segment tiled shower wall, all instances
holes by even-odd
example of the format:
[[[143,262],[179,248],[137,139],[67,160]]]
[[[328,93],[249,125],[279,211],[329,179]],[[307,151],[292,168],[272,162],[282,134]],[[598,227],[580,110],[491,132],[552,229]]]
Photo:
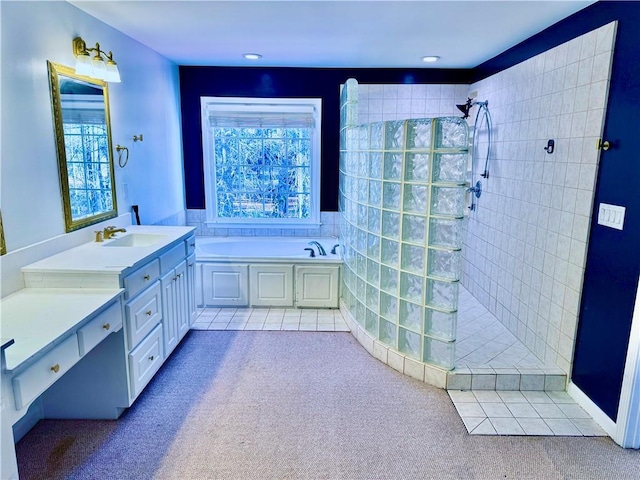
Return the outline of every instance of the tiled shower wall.
[[[602,132],[615,32],[614,22],[543,53],[504,71],[471,85],[470,92],[477,92],[477,101],[487,100],[493,121],[494,147],[491,152],[489,180],[483,180],[483,194],[468,220],[466,240],[463,250],[463,283],[469,291],[542,360],[556,364],[566,372],[570,372],[585,264],[586,252],[599,157],[596,143]],[[544,149],[549,139],[555,139],[555,151],[549,155]],[[483,161],[478,161],[476,171],[482,168]],[[474,183],[479,177],[479,172],[474,172]],[[470,115],[472,121],[476,111],[475,107]]]
[[[461,114],[454,105],[465,103],[469,87],[465,84],[425,84],[403,85],[358,84],[358,123],[363,124],[393,120],[401,120],[415,118],[430,118],[452,116],[458,116]]]

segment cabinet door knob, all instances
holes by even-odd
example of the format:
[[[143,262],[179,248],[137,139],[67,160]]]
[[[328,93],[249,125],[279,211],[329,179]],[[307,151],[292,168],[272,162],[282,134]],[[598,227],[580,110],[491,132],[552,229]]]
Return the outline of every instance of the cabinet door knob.
[[[108,330],[110,329],[110,325],[111,324],[107,323],[103,325],[103,329]]]
[[[152,315],[152,311],[150,310],[146,312],[147,317],[148,316],[151,316]]]
[[[59,364],[55,364],[55,365],[51,367],[51,371],[55,372],[53,373],[58,373],[60,369],[60,368]]]
[[[153,361],[155,357],[152,355],[150,357],[149,355],[149,360],[152,361]]]
[[[143,277],[145,281],[149,281],[150,279],[150,275],[146,275]]]

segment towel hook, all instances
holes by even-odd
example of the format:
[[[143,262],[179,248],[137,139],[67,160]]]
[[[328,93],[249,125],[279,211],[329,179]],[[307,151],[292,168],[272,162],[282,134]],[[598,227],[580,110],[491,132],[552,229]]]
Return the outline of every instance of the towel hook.
[[[118,163],[121,168],[124,168],[128,162],[129,158],[129,151],[128,147],[123,146],[119,145],[116,145],[116,150],[118,153]],[[123,161],[122,157],[123,155],[123,151],[126,151],[126,155],[124,161]]]

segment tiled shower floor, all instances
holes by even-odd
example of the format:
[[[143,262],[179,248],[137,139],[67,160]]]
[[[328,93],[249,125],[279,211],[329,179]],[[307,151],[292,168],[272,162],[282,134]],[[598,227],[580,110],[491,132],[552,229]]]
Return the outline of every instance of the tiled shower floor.
[[[550,391],[565,391],[566,375],[555,365],[549,365],[540,360],[465,289],[461,285],[459,300],[455,366],[453,371],[449,372],[447,385],[448,389]]]
[[[546,365],[540,360],[524,345],[491,313],[467,290],[460,285],[459,292],[455,367],[485,367],[497,369],[512,368],[535,369],[556,368]]]

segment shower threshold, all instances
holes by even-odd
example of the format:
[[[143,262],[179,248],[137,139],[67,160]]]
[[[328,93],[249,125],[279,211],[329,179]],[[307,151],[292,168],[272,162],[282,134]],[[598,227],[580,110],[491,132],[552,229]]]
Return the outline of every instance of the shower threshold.
[[[564,391],[566,387],[566,374],[554,364],[550,365],[539,359],[465,288],[460,286],[458,310],[455,369],[448,374],[447,388],[463,390],[509,390]]]

